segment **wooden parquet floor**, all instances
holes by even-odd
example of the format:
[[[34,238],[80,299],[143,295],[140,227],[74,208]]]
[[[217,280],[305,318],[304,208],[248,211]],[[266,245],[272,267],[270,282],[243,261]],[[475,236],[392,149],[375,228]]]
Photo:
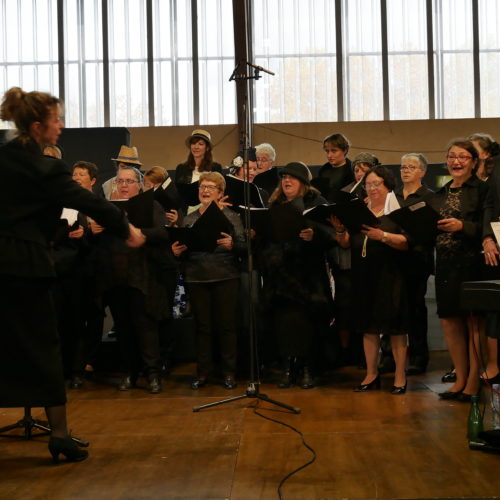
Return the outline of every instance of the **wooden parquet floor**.
[[[284,475],[311,459],[311,454],[301,443],[300,437],[287,428],[259,417],[253,412],[254,399],[248,399],[194,413],[192,407],[243,393],[246,387],[243,380],[233,392],[214,384],[194,392],[187,386],[194,366],[182,365],[166,380],[161,395],[151,395],[142,387],[121,394],[110,384],[90,381],[83,390],[69,390],[69,420],[75,434],[91,441],[89,459],[81,463],[52,465],[47,449],[47,437],[38,437],[31,441],[8,438],[0,440],[0,499],[98,500],[102,499],[233,500],[272,500],[278,498],[277,487]],[[500,456],[469,450],[465,435],[468,404],[440,401],[436,393],[446,387],[439,380],[448,362],[441,356],[442,363],[435,363],[426,374],[409,378],[409,390],[405,396],[393,396],[387,392],[392,384],[391,375],[384,376],[382,390],[363,394],[352,392],[352,388],[362,377],[362,371],[350,366],[334,372],[325,384],[308,391],[296,388],[281,391],[272,384],[262,384],[261,391],[278,400],[302,409],[300,416],[261,403],[259,411],[298,428],[318,455],[315,463],[295,475],[284,484],[283,493],[285,500],[358,499],[495,498],[500,495]],[[13,423],[22,416],[22,409],[0,409],[0,427]],[[33,415],[44,419],[42,409],[33,409]]]

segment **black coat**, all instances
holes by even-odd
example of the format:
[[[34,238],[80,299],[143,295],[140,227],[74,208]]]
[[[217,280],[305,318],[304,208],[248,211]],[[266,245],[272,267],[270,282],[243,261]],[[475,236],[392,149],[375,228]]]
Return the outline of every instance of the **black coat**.
[[[119,209],[89,192],[72,180],[70,170],[63,161],[42,156],[40,149],[33,141],[24,146],[19,140],[13,140],[0,149],[0,162],[2,173],[2,181],[0,185],[0,274],[29,277],[55,277],[53,262],[50,253],[49,244],[60,221],[62,207],[73,208],[90,216],[100,224],[121,237],[127,237],[128,227],[126,220]]]
[[[0,316],[2,320],[0,337],[0,407],[31,406],[52,406],[65,404],[66,398],[56,319],[50,288],[55,273],[49,243],[58,224],[63,207],[73,208],[89,215],[101,224],[122,237],[128,236],[128,223],[119,210],[107,201],[98,198],[72,180],[69,168],[61,161],[43,157],[40,148],[32,141],[24,144],[17,139],[0,148],[0,167],[3,175],[0,185],[0,286],[4,297],[0,303]]]
[[[325,253],[327,242],[331,237],[326,226],[309,221],[314,230],[314,238],[310,243],[298,238],[293,241],[283,243],[267,242],[262,242],[258,250],[258,259],[263,278],[263,298],[262,303],[267,307],[272,308],[284,302],[289,303],[294,303],[309,307],[311,312],[318,315],[329,314],[332,303],[331,290],[326,272]],[[310,192],[304,198],[304,210],[326,202],[325,198],[314,192]]]

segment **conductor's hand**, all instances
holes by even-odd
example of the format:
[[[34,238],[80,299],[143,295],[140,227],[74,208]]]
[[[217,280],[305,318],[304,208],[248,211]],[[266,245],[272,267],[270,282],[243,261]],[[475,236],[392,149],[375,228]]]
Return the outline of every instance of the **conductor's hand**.
[[[232,237],[228,234],[223,232],[220,233],[223,237],[217,240],[217,244],[227,249],[228,250],[232,250],[233,246],[233,241]]]
[[[170,227],[171,226],[175,226],[179,218],[177,210],[172,209],[170,212],[165,212],[165,214],[169,222]]]
[[[314,236],[314,230],[311,228],[308,228],[301,230],[299,234],[299,237],[305,241],[309,241],[308,242],[312,241],[312,240]]]
[[[126,241],[127,246],[134,248],[141,247],[146,242],[146,238],[140,229],[136,227],[129,223],[129,228],[130,234]]]
[[[74,230],[69,232],[68,235],[69,238],[76,239],[82,238],[84,234],[84,230],[82,226],[80,224],[78,228]]]
[[[499,262],[499,250],[497,245],[493,239],[488,238],[483,241],[483,246],[485,261],[486,265],[493,266],[498,266]]]
[[[230,201],[227,201],[229,197],[228,195],[225,195],[216,202],[219,207],[221,210],[225,207],[229,207],[232,206],[232,203],[228,202]]]
[[[172,251],[174,255],[174,256],[179,257],[183,252],[187,250],[188,247],[186,245],[182,244],[180,244],[178,240],[171,245],[171,247]]]
[[[450,218],[446,219],[442,219],[438,221],[438,229],[442,231],[449,232],[454,232],[461,231],[463,228],[463,221],[460,220],[455,218]]]
[[[103,232],[104,231],[104,227],[96,223],[93,219],[89,218],[88,217],[89,226],[92,233],[93,234],[95,235]]]

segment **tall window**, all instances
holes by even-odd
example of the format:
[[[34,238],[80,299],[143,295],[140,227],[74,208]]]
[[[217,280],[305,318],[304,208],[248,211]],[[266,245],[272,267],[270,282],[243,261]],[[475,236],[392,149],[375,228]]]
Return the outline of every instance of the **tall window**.
[[[104,126],[103,86],[102,13],[100,0],[67,0],[65,7],[65,19],[64,28],[66,95],[65,94],[66,126],[71,127],[95,127]]]
[[[351,121],[378,120],[383,119],[383,98],[382,73],[380,0],[344,0],[344,6],[346,29],[346,41],[345,46],[346,56],[345,66],[347,101],[346,118]]]
[[[0,4],[0,89],[1,93],[13,86],[18,86],[24,89],[31,90],[35,89],[52,93],[57,95],[59,91],[58,74],[57,0],[40,0],[36,2],[29,0],[2,0]]]
[[[234,82],[229,82],[229,78],[233,70],[234,64],[234,48],[232,0],[198,0],[198,37],[199,71],[200,123],[236,123],[236,90]]]
[[[191,4],[190,0],[155,0],[153,11],[154,68],[155,117],[157,125],[171,126],[175,124],[186,125],[193,123],[193,74]]]
[[[254,17],[253,21],[254,51],[255,63],[274,71],[276,76],[261,74],[263,78],[255,83],[255,122],[335,121],[337,119],[336,76],[335,3],[329,0],[256,0],[253,7]]]
[[[437,118],[462,118],[474,116],[474,80],[473,57],[472,10],[472,2],[468,0],[435,0],[435,31],[434,35],[436,54],[435,62],[436,72],[436,100]]]
[[[425,119],[429,117],[428,85],[426,0],[387,0],[387,28],[388,50],[389,94],[390,117],[395,120],[414,119]]]
[[[481,85],[480,89],[481,95],[481,116],[486,117],[500,117],[500,5],[499,0],[479,0],[479,4],[480,72]]]
[[[110,82],[110,121],[112,126],[149,126],[149,117],[147,69],[146,0],[108,0],[109,54]]]

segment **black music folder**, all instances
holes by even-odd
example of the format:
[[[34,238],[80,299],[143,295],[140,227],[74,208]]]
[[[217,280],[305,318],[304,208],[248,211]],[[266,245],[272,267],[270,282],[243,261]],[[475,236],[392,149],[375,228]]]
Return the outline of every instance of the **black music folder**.
[[[303,214],[305,218],[322,224],[329,225],[331,224],[326,220],[333,215],[335,215],[335,204],[321,204],[304,211]]]
[[[185,227],[179,228],[166,226],[171,242],[179,241],[179,243],[187,245],[189,251],[213,252],[217,247],[217,240],[223,237],[222,232],[230,234],[233,229],[233,225],[223,213],[215,202],[212,202],[205,211],[196,221],[191,227]]]
[[[388,214],[388,217],[396,223],[417,242],[424,245],[433,245],[435,241],[436,237],[439,232],[437,223],[441,218],[440,214],[424,201],[403,207]]]
[[[245,206],[245,197],[244,193],[246,182],[239,178],[229,174],[225,176],[226,186],[225,195],[229,196],[228,201],[232,203],[232,207],[235,211],[240,206]],[[264,204],[258,187],[252,183],[248,184],[250,199],[251,206],[259,208],[263,208]]]
[[[255,230],[257,236],[261,237],[269,241],[281,243],[294,241],[299,239],[299,233],[309,226],[299,206],[293,202],[277,205],[273,205],[270,209],[264,208],[259,209],[255,208],[250,208],[250,220],[251,228]]]
[[[196,206],[200,204],[199,197],[199,181],[191,183],[175,183],[178,192],[185,203],[189,206]]]
[[[342,223],[347,228],[350,233],[360,232],[363,225],[374,227],[377,227],[380,223],[378,219],[370,210],[365,203],[365,202],[356,197],[344,202],[334,204],[334,211],[333,215],[337,216]]]
[[[112,200],[112,203],[123,211],[126,215],[130,223],[139,228],[150,228],[154,226],[153,208],[155,200],[154,190],[151,189],[126,200]]]
[[[272,168],[264,172],[257,174],[254,179],[253,183],[257,186],[264,190],[270,195],[271,195],[278,186],[280,181],[279,172],[278,167],[272,167]]]

